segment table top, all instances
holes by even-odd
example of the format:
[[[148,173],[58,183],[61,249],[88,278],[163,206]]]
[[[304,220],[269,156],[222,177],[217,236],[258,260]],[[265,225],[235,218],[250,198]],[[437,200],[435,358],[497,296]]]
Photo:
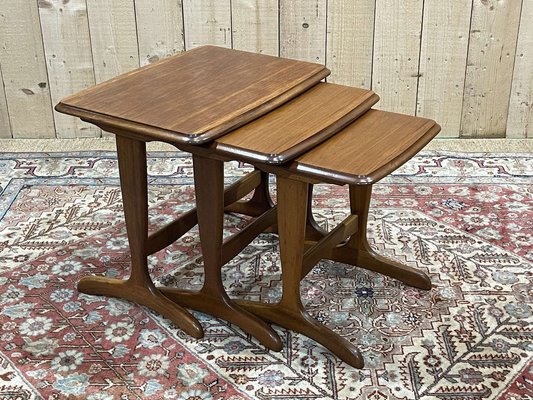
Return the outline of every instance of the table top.
[[[304,93],[265,115],[215,140],[212,146],[216,151],[242,160],[262,162],[272,164],[280,164],[288,161],[310,149],[330,137],[370,109],[380,99],[375,93],[369,90],[327,83],[320,83]]]
[[[104,128],[112,128],[136,133],[149,140],[162,140],[196,144],[208,142],[270,111],[313,86],[329,74],[329,70],[322,65],[211,46],[203,46],[165,59],[151,65],[132,71],[63,99],[56,107],[57,111],[79,117]]]
[[[304,176],[317,179],[322,182],[340,184],[371,184],[376,182],[392,172],[415,155],[419,151],[440,131],[440,127],[434,120],[372,109],[367,112],[345,128],[326,141],[292,161],[281,173]]]

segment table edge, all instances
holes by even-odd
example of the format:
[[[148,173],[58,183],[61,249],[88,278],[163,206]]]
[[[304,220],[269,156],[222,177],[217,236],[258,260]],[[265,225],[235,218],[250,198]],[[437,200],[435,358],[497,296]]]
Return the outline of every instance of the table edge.
[[[189,134],[153,126],[132,121],[117,117],[91,111],[67,104],[62,99],[55,107],[55,111],[65,114],[80,118],[84,121],[95,125],[106,131],[110,128],[123,131],[129,131],[141,135],[146,135],[146,140],[154,140],[173,141],[186,144],[199,145],[207,143],[236,129],[269,112],[296,97],[315,85],[323,79],[330,75],[331,71],[326,66],[295,86],[253,109],[248,111],[229,121],[199,134]]]
[[[367,175],[357,175],[321,168],[308,167],[295,161],[285,169],[286,173],[290,175],[297,174],[313,180],[320,180],[321,182],[342,185],[346,184],[351,185],[359,185],[374,184],[398,168],[410,159],[424,147],[440,132],[441,128],[439,124],[432,120],[428,120],[427,124],[427,132],[414,142],[408,149],[391,160],[381,167],[376,169]]]
[[[294,145],[285,151],[277,153],[262,153],[236,146],[215,142],[213,146],[217,152],[231,157],[235,157],[244,161],[255,162],[277,165],[286,163],[317,146],[333,136],[352,123],[359,117],[368,111],[374,105],[380,100],[379,96],[374,92],[369,90],[364,100],[353,109],[348,112],[329,126],[325,128],[306,139]]]

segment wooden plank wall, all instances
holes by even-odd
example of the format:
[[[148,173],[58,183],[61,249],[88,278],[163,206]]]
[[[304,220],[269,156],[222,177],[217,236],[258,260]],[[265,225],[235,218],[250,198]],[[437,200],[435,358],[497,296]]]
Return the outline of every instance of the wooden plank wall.
[[[533,138],[533,0],[206,0],[19,0],[0,2],[0,138],[52,138],[97,137],[103,135],[101,131],[76,119],[55,113],[53,107],[62,97],[122,73],[184,50],[205,44],[210,44],[322,63],[332,70],[329,82],[371,88],[381,96],[378,108],[433,118],[442,125],[441,137]]]
[[[515,55],[515,63],[506,133],[507,137],[516,138],[533,137],[533,29],[533,1],[528,0],[524,0],[521,15],[517,47]]]
[[[2,93],[0,89],[0,129],[10,124],[12,132],[9,136],[25,138],[37,137],[54,137],[55,129],[47,64],[45,58],[39,14],[36,0],[21,0],[16,2],[6,1],[0,1],[0,69],[2,73],[6,105],[9,121],[5,120],[2,111]],[[7,136],[3,130],[0,137]]]

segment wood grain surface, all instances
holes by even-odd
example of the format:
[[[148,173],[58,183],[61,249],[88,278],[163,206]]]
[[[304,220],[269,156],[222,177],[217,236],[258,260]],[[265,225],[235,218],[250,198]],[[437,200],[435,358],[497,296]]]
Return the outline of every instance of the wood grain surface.
[[[125,280],[99,276],[84,276],[78,283],[77,287],[79,292],[93,295],[110,296],[125,299],[148,307],[170,320],[190,335],[196,338],[203,338],[203,328],[196,318],[188,311],[171,301],[156,289],[148,271],[148,192],[146,148],[145,143],[120,136],[117,136],[117,150],[121,190],[123,197],[123,206],[131,259],[131,272],[129,278]]]
[[[232,41],[231,28],[232,24],[231,9],[231,0],[183,0],[184,29],[187,33],[185,36],[185,48],[189,50],[203,45],[210,44],[228,48],[232,48]]]
[[[11,138],[12,136],[11,125],[9,119],[7,104],[4,87],[0,85],[0,138]],[[0,67],[0,79],[2,79],[2,75],[1,64]]]
[[[115,125],[133,132],[140,129],[148,139],[158,137],[149,135],[159,132],[168,133],[178,142],[199,144],[210,140],[271,110],[314,85],[330,73],[321,65],[210,46],[205,46],[171,57],[160,62],[136,70],[66,98],[56,107],[58,111],[81,117],[97,124],[105,120],[106,125]]]
[[[231,0],[232,13],[231,13],[233,48],[235,49],[254,52],[276,56],[279,54],[279,23],[278,0],[264,0],[256,2],[251,8],[249,0]]]
[[[137,44],[137,39],[135,7],[132,1],[128,0],[86,0],[92,53],[94,65],[95,83],[99,83],[139,67],[139,50]],[[102,132],[103,137],[113,136],[109,133]]]
[[[13,138],[55,138],[55,130],[47,71],[38,12],[37,2],[32,0],[22,0],[17,2],[7,1],[0,1],[0,80],[0,104],[0,137],[11,137],[9,126],[11,122],[12,134]]]
[[[533,1],[524,1],[522,6],[520,27],[516,51],[509,113],[507,121],[507,126],[506,137],[515,138],[533,138],[533,30]]]
[[[42,1],[38,2],[46,62],[46,67],[50,88],[52,104],[57,104],[63,97],[93,86],[95,82],[94,67],[91,48],[91,43],[87,13],[86,0],[72,0],[64,3],[59,1]],[[91,137],[101,137],[101,130],[94,126],[58,113],[54,113],[55,129],[58,138]]]
[[[470,29],[471,33],[467,60],[460,137],[505,137],[511,89],[522,3],[518,1],[483,0],[473,2],[472,15]]]
[[[327,23],[327,42],[326,66],[333,72],[327,81],[329,82],[367,88],[371,87],[374,26],[375,0],[337,0],[328,2]]]
[[[403,0],[186,0],[64,0],[2,0],[0,4],[0,68],[3,72],[0,81],[0,137],[11,137],[5,116],[6,112],[12,124],[14,138],[48,138],[89,135],[82,122],[69,118],[79,128],[65,132],[65,118],[55,127],[49,91],[57,100],[80,89],[67,83],[83,77],[78,68],[92,68],[98,84],[102,70],[119,71],[107,60],[116,56],[99,40],[108,36],[118,59],[125,65],[124,55],[138,47],[140,66],[147,65],[187,49],[183,43],[232,45],[234,49],[311,61],[325,64],[331,71],[328,82],[372,89],[383,98],[376,108],[412,114],[436,120],[443,126],[439,136],[458,137],[462,123],[462,136],[481,137],[496,137],[533,138],[531,105],[533,96],[532,0],[459,0],[455,1]],[[79,13],[77,33],[62,35],[57,30],[66,31],[73,4]],[[134,6],[137,38],[131,36],[131,10]],[[59,69],[62,64],[71,73],[63,78]],[[88,20],[91,41],[87,40],[84,18]],[[43,39],[48,49],[47,58],[42,56]],[[6,92],[6,105],[2,105],[2,84]],[[20,89],[30,89],[35,95],[25,93]],[[57,53],[68,42],[68,50]],[[69,54],[65,65],[62,53]],[[513,79],[510,91],[507,79]],[[35,10],[41,8],[41,19]],[[84,15],[86,3],[89,15]]]
[[[289,173],[312,177],[328,183],[345,184],[370,184],[375,182],[392,172],[409,159],[431,140],[440,130],[440,126],[433,121],[428,119],[376,110],[370,110],[346,128],[312,150],[297,158],[288,168]]]
[[[327,83],[319,83],[314,87],[280,107],[242,127],[216,140],[213,145],[218,152],[246,160],[278,164],[283,163],[299,155],[330,137],[368,110],[379,100],[378,96],[370,90],[356,88]]]
[[[174,0],[159,0],[155,1],[135,0],[135,15],[137,27],[138,45],[140,64],[142,66],[156,62],[159,60],[185,50],[184,39],[183,13],[182,2]]]
[[[425,2],[424,7],[423,26],[419,73],[418,99],[425,99],[417,102],[417,111],[415,115],[434,119],[442,125],[443,129],[439,135],[441,137],[459,137],[464,90],[465,70],[468,48],[471,8],[472,0],[457,0],[453,2],[439,1]]]
[[[326,60],[326,28],[327,0],[279,0],[279,16],[280,56],[301,60],[325,64]]]
[[[373,58],[372,88],[383,98],[377,108],[414,115],[416,109],[417,95],[418,71],[421,37],[423,0],[377,0],[375,11],[374,46]]]

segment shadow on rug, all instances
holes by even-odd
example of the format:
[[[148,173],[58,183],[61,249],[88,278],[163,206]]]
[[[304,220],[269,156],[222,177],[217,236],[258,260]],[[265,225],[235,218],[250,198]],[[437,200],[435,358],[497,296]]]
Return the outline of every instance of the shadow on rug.
[[[301,284],[302,295],[313,316],[359,346],[367,364],[363,370],[352,369],[315,342],[299,334],[275,327],[285,343],[282,353],[271,352],[237,328],[207,315],[195,313],[205,328],[204,340],[190,339],[168,321],[146,309],[124,301],[78,294],[74,286],[82,276],[93,274],[120,277],[128,276],[129,259],[114,152],[47,154],[0,154],[0,399],[186,399],[190,400],[227,399],[533,399],[533,259],[532,236],[533,158],[525,155],[491,154],[421,153],[390,177],[375,186],[369,224],[370,242],[379,253],[429,272],[435,288],[428,292],[412,289],[392,279],[371,272],[326,261],[319,263]],[[263,234],[223,269],[225,286],[232,297],[272,302],[280,297],[280,274],[276,236]],[[153,153],[149,158],[151,226],[166,224],[194,203],[191,159],[182,153]],[[202,281],[201,255],[196,227],[176,243],[149,258],[152,277],[161,284],[185,288],[198,288]],[[347,214],[347,188],[320,184],[315,190],[314,211],[317,220],[329,230]],[[248,171],[249,166],[230,163],[226,167],[227,184]],[[226,234],[236,231],[247,222],[235,215],[227,215]]]

